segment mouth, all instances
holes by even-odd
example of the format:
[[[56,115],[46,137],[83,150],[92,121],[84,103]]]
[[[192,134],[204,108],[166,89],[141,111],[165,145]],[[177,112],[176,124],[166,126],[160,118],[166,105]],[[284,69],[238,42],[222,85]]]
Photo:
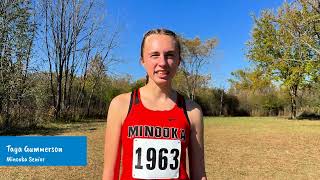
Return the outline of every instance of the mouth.
[[[169,77],[170,71],[164,70],[157,70],[159,71],[155,71],[155,74],[158,78],[163,79],[167,79]]]
[[[163,75],[168,75],[170,72],[166,70],[157,70],[159,71],[155,71],[155,73],[162,76]]]

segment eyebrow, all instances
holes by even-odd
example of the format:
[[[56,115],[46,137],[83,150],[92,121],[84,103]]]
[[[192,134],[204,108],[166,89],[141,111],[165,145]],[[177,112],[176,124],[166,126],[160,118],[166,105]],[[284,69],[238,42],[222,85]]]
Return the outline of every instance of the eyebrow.
[[[171,50],[163,53],[167,54],[174,54],[176,52]],[[149,53],[147,54],[159,54],[161,52],[157,51],[153,51]]]
[[[165,54],[174,54],[176,52],[174,51],[167,51],[169,52],[165,52]]]
[[[148,55],[157,54],[161,54],[157,51],[153,51],[147,54],[150,54]]]

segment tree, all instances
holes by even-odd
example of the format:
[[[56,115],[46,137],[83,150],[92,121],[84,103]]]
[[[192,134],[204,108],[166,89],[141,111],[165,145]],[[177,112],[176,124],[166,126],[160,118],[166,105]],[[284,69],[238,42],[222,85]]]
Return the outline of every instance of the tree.
[[[90,18],[91,11],[94,4],[94,0],[90,0],[87,4],[85,1],[67,0],[51,1],[53,0],[42,0],[41,6],[43,14],[43,18],[45,22],[44,29],[45,44],[47,52],[47,58],[49,66],[51,86],[52,98],[56,113],[55,112],[56,118],[60,118],[60,112],[64,105],[67,91],[66,86],[69,78],[70,68],[74,66],[74,57],[80,45],[90,33],[86,26]],[[65,85],[63,83],[64,79]]]
[[[91,89],[89,94],[89,98],[87,102],[87,116],[89,116],[90,112],[92,97],[96,90],[97,91],[101,87],[102,81],[102,80],[106,78],[106,68],[102,60],[102,58],[100,55],[96,55],[91,61],[89,65],[88,73],[88,77],[89,83],[88,89]]]
[[[14,125],[19,124],[21,119],[23,119],[22,112],[24,110],[23,106],[23,102],[30,97],[30,87],[27,81],[30,68],[30,59],[31,59],[33,43],[35,35],[36,27],[34,16],[34,12],[31,5],[31,1],[25,0],[17,0],[11,1],[5,0],[0,2],[0,80],[0,114],[3,114],[5,122],[3,127],[9,129]]]
[[[263,93],[267,93],[268,89],[272,84],[271,80],[266,77],[261,70],[262,69],[257,68],[253,70],[246,69],[248,70],[238,70],[230,74],[234,77],[231,79],[227,80],[230,82],[232,87],[236,90],[247,90],[251,92],[252,93],[258,92]]]
[[[135,89],[137,89],[144,86],[146,83],[146,79],[145,78],[141,78],[137,80],[131,85],[131,91]]]
[[[280,89],[272,84],[271,80],[258,68],[253,70],[238,70],[231,73],[234,79],[229,79],[231,86],[229,90],[229,93],[237,96],[240,102],[240,108],[248,112],[252,115],[278,115],[284,110],[284,105],[282,100],[279,95]]]
[[[315,53],[319,55],[320,55],[320,22],[319,24],[320,18],[320,0],[297,0],[297,2],[293,5],[297,6],[302,9],[301,18],[301,22],[297,25],[304,26],[308,26],[307,28],[309,29],[309,33],[305,33],[298,36],[296,35],[292,29],[292,27],[287,29],[287,30],[291,35],[292,36],[302,44],[306,45],[307,46]]]
[[[319,56],[314,49],[301,41],[305,39],[305,37],[312,37],[315,35],[309,24],[304,21],[306,19],[311,16],[313,12],[308,8],[307,3],[294,2],[293,4],[284,3],[277,13],[274,13],[270,10],[264,10],[259,18],[254,17],[255,24],[252,33],[252,39],[247,43],[248,47],[247,57],[252,61],[269,77],[273,80],[281,82],[288,87],[291,100],[291,118],[295,119],[297,112],[297,105],[296,101],[298,94],[297,94],[299,87],[306,83],[310,83],[310,80],[316,79],[316,75],[319,71]]]
[[[183,60],[180,66],[180,70],[177,73],[177,79],[182,80],[177,82],[185,84],[180,86],[181,90],[191,99],[194,100],[196,95],[196,91],[203,85],[207,83],[210,79],[210,75],[204,75],[199,72],[203,69],[204,65],[208,64],[213,53],[213,49],[217,46],[217,39],[214,38],[206,40],[205,42],[201,42],[201,40],[197,37],[193,39],[188,39],[181,37],[180,40],[182,47],[182,58]],[[182,74],[183,78],[180,77]]]
[[[95,55],[99,54],[106,70],[108,69],[107,62],[117,62],[117,60],[111,57],[110,52],[116,47],[119,31],[118,27],[115,27],[116,30],[111,34],[111,38],[107,40],[109,37],[109,31],[105,31],[105,26],[96,19],[100,19],[94,14],[96,6],[99,3],[95,0],[80,1],[74,0],[60,0],[56,1],[52,0],[42,0],[41,5],[42,15],[44,23],[43,29],[44,35],[44,44],[46,48],[46,57],[49,67],[52,99],[52,103],[55,109],[55,115],[56,119],[62,117],[61,112],[69,113],[71,105],[76,106],[81,105],[84,98],[84,91],[87,80],[87,73],[90,61]],[[73,87],[74,80],[77,74],[83,75],[81,80],[81,84],[76,88]],[[71,96],[76,93],[77,94],[75,99],[71,100]],[[103,34],[103,36],[99,37],[99,33]],[[81,73],[79,69],[84,70]]]
[[[208,83],[211,78],[210,74],[205,75],[201,75],[199,72],[199,75],[191,75],[191,74],[180,69],[179,68],[173,80],[173,84],[174,88],[178,90],[181,93],[185,95],[191,99],[196,97],[197,93],[199,93],[200,89],[208,86]]]

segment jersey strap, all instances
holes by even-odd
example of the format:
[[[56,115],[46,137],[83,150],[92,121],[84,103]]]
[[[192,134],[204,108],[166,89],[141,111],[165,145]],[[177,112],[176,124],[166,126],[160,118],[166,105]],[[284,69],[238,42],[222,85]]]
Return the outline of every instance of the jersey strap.
[[[186,105],[184,96],[183,96],[179,93],[177,91],[177,103],[178,107],[183,108],[183,111],[186,118],[190,126],[190,120],[187,113]]]
[[[133,102],[135,106],[136,105],[140,102],[139,101],[137,89],[135,89],[131,92],[130,101],[130,102],[127,115],[128,116],[132,108]]]
[[[127,115],[127,117],[132,107],[133,96],[134,94],[132,90],[130,98],[130,102]]]
[[[134,103],[135,105],[139,104],[140,100],[139,99],[138,93],[138,89],[135,89],[134,92]]]

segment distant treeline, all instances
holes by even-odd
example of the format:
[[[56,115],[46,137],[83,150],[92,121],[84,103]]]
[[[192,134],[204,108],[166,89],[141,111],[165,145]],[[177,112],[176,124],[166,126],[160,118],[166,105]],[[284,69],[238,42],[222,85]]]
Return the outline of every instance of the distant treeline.
[[[50,73],[39,72],[30,74],[26,80],[28,87],[24,89],[23,97],[18,98],[19,92],[15,96],[11,96],[11,106],[9,110],[3,109],[5,107],[5,101],[1,101],[1,124],[3,128],[14,127],[34,127],[41,124],[57,120],[62,121],[76,121],[81,119],[94,118],[106,118],[107,110],[110,102],[112,98],[122,93],[129,92],[144,85],[146,80],[142,79],[133,82],[130,76],[118,77],[113,77],[105,75],[96,80],[91,73],[87,74],[86,86],[83,88],[83,77],[75,77],[71,90],[67,97],[63,97],[63,105],[58,119],[56,120],[54,103],[52,101],[52,96],[50,86]],[[205,87],[198,88],[196,91],[195,101],[201,106],[205,116],[290,116],[290,96],[285,89],[272,87],[256,90],[237,87],[235,83],[228,91],[221,89]],[[298,106],[299,106],[298,112],[308,114],[320,114],[320,110],[319,106],[320,100],[320,92],[319,87],[306,87],[299,92]],[[176,90],[188,97],[184,90],[176,86]],[[175,82],[176,85],[177,78],[176,77]]]

